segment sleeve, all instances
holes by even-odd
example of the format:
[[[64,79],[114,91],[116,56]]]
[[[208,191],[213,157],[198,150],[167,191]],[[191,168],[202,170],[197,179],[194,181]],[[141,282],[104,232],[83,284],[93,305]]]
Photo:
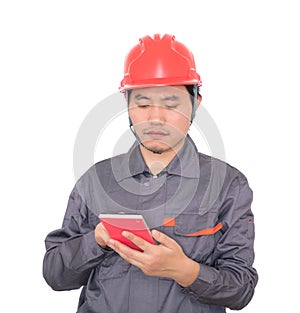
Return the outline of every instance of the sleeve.
[[[233,180],[220,211],[220,220],[223,226],[221,232],[222,236],[218,239],[214,253],[212,266],[200,264],[200,271],[198,276],[192,285],[188,286],[184,291],[194,296],[202,302],[226,307],[236,310],[240,310],[248,304],[253,296],[258,279],[257,271],[253,268],[254,256],[254,218],[250,207],[253,199],[251,190],[245,177],[242,175],[237,179]]]
[[[91,222],[91,214],[79,194],[75,186],[70,195],[62,227],[60,229],[53,231],[47,235],[45,241],[46,251],[43,262],[43,275],[47,283],[55,290],[67,290],[76,289],[86,284],[89,276],[92,270],[103,258],[108,251],[100,247],[97,243],[94,237],[94,226]],[[93,216],[95,222],[96,216]]]

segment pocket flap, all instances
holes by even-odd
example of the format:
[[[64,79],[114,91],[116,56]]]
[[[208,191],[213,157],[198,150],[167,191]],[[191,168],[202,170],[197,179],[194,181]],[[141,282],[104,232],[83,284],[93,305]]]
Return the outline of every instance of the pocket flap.
[[[193,214],[181,214],[176,218],[175,233],[182,236],[193,237],[207,235],[212,235],[219,231],[223,227],[222,222],[216,223],[215,220],[216,217],[215,214],[207,214],[203,215]]]

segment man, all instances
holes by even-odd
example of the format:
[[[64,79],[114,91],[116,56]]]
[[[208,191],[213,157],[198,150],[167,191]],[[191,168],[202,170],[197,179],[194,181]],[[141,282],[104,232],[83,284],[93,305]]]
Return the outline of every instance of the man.
[[[166,313],[225,312],[225,308],[240,309],[247,305],[252,298],[258,278],[256,271],[253,267],[254,255],[253,247],[254,235],[253,215],[251,210],[252,192],[244,175],[236,169],[226,163],[198,152],[188,132],[196,111],[202,100],[199,90],[202,81],[196,70],[193,56],[187,47],[170,35],[143,37],[137,45],[131,49],[125,60],[125,72],[120,89],[125,95],[128,106],[130,126],[136,138],[136,142],[127,153],[100,162],[91,167],[78,181],[70,196],[62,228],[51,232],[46,239],[46,252],[44,260],[44,277],[53,290],[68,290],[83,287],[78,306],[78,312],[146,313],[162,312]],[[112,213],[125,212],[142,214],[150,227],[156,244],[149,243],[129,232],[123,232],[123,236],[139,247],[142,251],[135,250],[111,238],[98,217],[100,213]]]

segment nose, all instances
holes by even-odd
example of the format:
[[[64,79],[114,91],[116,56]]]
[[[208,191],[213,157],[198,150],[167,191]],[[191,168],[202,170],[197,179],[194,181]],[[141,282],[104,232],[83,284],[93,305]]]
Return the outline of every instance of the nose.
[[[151,105],[149,110],[148,121],[152,124],[164,124],[165,120],[165,113],[163,108],[159,105]]]

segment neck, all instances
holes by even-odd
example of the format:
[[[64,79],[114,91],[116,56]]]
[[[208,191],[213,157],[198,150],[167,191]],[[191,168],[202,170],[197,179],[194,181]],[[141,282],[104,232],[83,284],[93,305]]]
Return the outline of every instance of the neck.
[[[168,165],[173,159],[177,154],[178,152],[182,147],[185,141],[186,140],[182,140],[182,141],[177,147],[164,152],[160,154],[156,154],[148,150],[144,147],[141,145],[139,146],[140,148],[141,153],[146,164],[150,170],[152,174],[156,175],[160,173],[163,169],[167,167]]]

